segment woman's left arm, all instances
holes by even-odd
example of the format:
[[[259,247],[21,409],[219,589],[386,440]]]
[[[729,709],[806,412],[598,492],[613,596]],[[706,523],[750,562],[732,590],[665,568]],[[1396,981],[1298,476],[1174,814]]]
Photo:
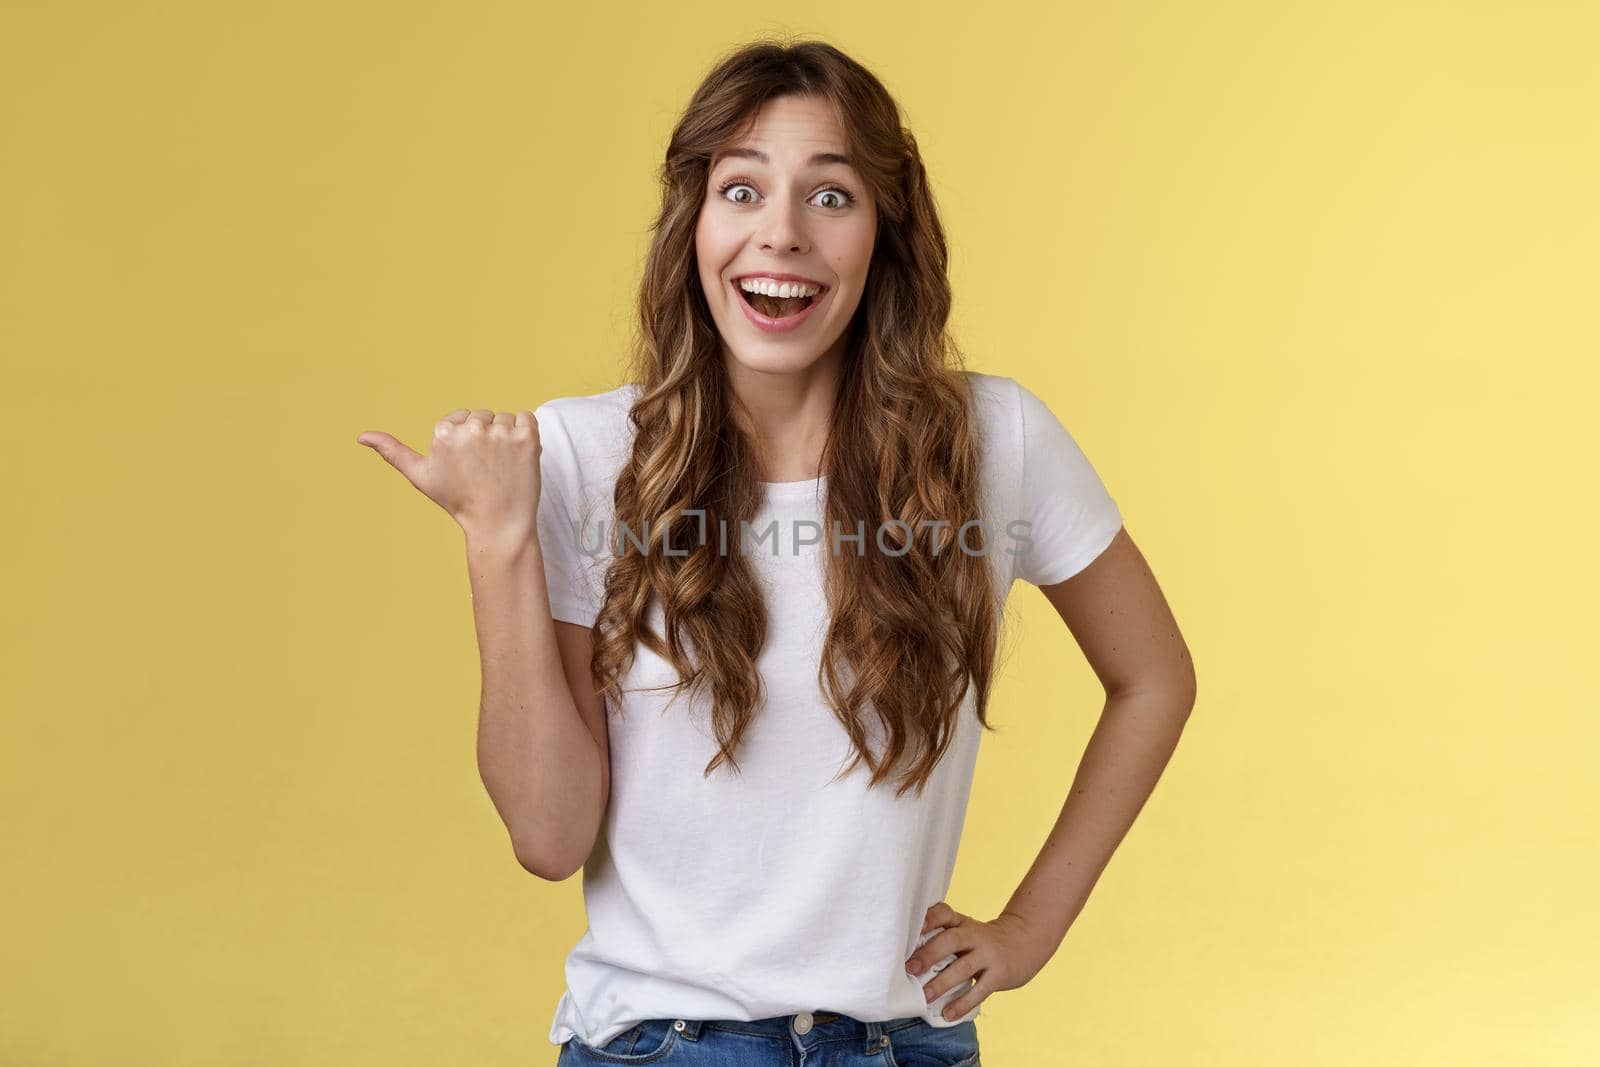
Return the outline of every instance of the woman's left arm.
[[[912,974],[921,974],[931,962],[954,954],[958,956],[923,987],[929,1001],[970,980],[976,983],[946,1007],[945,1018],[960,1018],[995,990],[1017,988],[1029,981],[1053,955],[1086,902],[1098,878],[1151,793],[1179,740],[1196,699],[1196,677],[1189,651],[1162,592],[1141,552],[1123,528],[1095,561],[1065,582],[1040,587],[1077,641],[1107,693],[1105,706],[1079,765],[1061,813],[1036,860],[998,918],[988,923],[958,913],[943,901],[929,909],[923,928],[947,927],[918,949],[907,965]]]

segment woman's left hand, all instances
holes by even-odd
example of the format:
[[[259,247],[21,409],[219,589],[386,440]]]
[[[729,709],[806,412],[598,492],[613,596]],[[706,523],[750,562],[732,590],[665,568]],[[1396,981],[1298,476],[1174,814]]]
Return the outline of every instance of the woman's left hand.
[[[934,963],[955,953],[956,957],[923,986],[926,1001],[930,1003],[949,990],[976,980],[967,992],[951,1001],[942,1011],[943,1018],[954,1020],[968,1013],[994,991],[1019,988],[1035,976],[1053,954],[1053,947],[1043,944],[1041,938],[1029,935],[1020,917],[1007,911],[988,923],[960,913],[941,900],[927,911],[922,931],[941,926],[946,928],[919,947],[907,962],[906,969],[915,976],[927,971]]]

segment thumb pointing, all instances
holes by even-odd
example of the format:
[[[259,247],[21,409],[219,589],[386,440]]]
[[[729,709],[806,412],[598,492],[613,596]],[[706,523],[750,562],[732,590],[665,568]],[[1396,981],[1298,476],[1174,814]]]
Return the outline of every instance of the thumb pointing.
[[[390,434],[380,431],[367,431],[357,436],[357,442],[372,448],[411,482],[419,488],[418,482],[426,462],[424,457]]]

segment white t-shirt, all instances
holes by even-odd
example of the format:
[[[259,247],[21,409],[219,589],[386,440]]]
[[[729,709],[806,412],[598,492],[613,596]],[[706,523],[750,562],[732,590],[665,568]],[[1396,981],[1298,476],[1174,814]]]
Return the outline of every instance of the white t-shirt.
[[[868,791],[864,764],[832,783],[854,751],[816,681],[828,616],[822,581],[830,533],[822,529],[825,479],[771,484],[750,530],[768,537],[746,550],[768,593],[769,639],[758,660],[767,696],[737,753],[742,774],[723,763],[707,777],[702,772],[717,750],[703,697],[648,691],[676,680],[667,662],[641,645],[625,679],[625,707],[608,709],[612,789],[599,839],[582,872],[588,928],[565,962],[567,987],[556,1008],[549,1041],[558,1045],[574,1035],[601,1046],[641,1020],[657,1018],[750,1020],[807,1011],[834,1011],[872,1022],[919,1015],[935,1026],[957,1025],[940,1014],[961,986],[926,1004],[921,987],[954,958],[953,954],[912,977],[903,962],[942,927],[920,932],[927,909],[945,897],[954,868],[981,734],[970,689],[954,741],[921,795],[894,796],[895,777]],[[982,454],[983,506],[1000,606],[1015,579],[1046,586],[1077,574],[1105,549],[1123,523],[1118,507],[1067,430],[1037,396],[1009,377],[966,372],[974,389]],[[588,626],[598,615],[607,556],[617,539],[611,512],[614,479],[629,454],[632,428],[626,417],[639,387],[631,383],[606,393],[553,399],[535,410],[543,446],[538,527],[554,619]],[[881,727],[868,715],[868,735],[881,741]],[[864,550],[876,551],[870,522]],[[664,633],[659,605],[651,621]]]

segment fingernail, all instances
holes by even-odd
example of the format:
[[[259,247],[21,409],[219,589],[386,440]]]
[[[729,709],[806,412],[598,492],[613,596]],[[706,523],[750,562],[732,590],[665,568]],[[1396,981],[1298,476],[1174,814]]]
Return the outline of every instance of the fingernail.
[[[920,973],[920,963],[914,958],[907,961],[906,966],[907,971],[913,974]]]

